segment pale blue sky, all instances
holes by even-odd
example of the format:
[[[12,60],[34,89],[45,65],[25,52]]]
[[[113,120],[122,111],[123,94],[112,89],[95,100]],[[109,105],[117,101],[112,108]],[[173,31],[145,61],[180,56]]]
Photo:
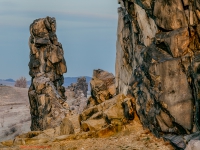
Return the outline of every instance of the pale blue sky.
[[[58,40],[62,43],[65,53],[65,58],[67,63],[68,71],[64,76],[92,76],[93,70],[100,68],[108,71],[114,73],[115,67],[116,46],[117,16],[117,9],[118,5],[116,0],[56,0],[58,1],[50,0],[0,0],[0,79],[4,79],[11,78],[16,79],[24,75],[28,79],[30,79],[28,67],[29,57],[28,37],[30,36],[29,31],[29,26],[36,18],[43,18],[47,16],[55,17],[57,21],[57,34]]]

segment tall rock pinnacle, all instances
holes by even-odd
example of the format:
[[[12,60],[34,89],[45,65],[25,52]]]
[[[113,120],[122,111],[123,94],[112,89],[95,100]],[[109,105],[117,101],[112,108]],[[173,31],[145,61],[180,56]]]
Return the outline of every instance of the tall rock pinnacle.
[[[64,83],[64,79],[63,74],[67,72],[66,63],[64,57],[64,52],[61,43],[59,43],[56,34],[56,22],[55,18],[47,17],[46,18],[36,19],[30,26],[30,34],[29,42],[30,52],[29,73],[32,78],[32,82],[28,92],[30,104],[31,121],[31,130],[43,130],[54,127],[58,126],[62,120],[65,116],[66,111],[67,103],[65,103],[66,99],[65,94],[65,88],[61,85]]]

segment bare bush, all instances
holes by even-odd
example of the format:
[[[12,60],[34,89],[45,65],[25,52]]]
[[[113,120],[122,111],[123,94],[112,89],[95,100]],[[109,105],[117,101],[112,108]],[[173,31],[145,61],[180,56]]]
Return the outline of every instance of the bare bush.
[[[18,130],[14,127],[13,126],[10,130],[11,133],[13,133],[17,131]]]
[[[17,87],[26,88],[27,86],[27,82],[25,77],[20,77],[22,78],[17,79],[15,83],[15,87]]]

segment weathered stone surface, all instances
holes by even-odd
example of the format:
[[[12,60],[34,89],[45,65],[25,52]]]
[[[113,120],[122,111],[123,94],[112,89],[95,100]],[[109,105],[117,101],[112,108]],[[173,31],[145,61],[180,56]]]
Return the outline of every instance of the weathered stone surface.
[[[179,57],[183,55],[183,53],[187,51],[188,50],[189,42],[189,34],[188,29],[186,26],[185,28],[181,28],[176,30],[174,30],[170,32],[162,32],[158,34],[156,34],[156,43],[157,47],[162,48],[160,49],[164,50],[174,57]]]
[[[47,17],[46,18],[38,19],[33,22],[30,26],[30,33],[31,35],[29,39],[30,52],[29,73],[32,78],[32,83],[29,89],[28,95],[29,95],[31,117],[32,121],[31,126],[31,130],[43,130],[54,127],[59,126],[67,111],[67,106],[65,94],[65,89],[62,85],[64,81],[63,73],[67,72],[66,63],[64,57],[63,58],[64,52],[62,46],[57,40],[56,31],[56,22],[55,18]]]
[[[144,43],[145,46],[149,46],[152,42],[153,38],[154,38],[156,33],[157,33],[157,27],[153,19],[148,17],[144,9],[142,9],[139,5],[135,4],[134,3],[135,12],[137,16],[137,21],[141,32],[140,37],[140,42]]]
[[[118,126],[120,127],[129,120],[133,120],[134,118],[135,107],[134,100],[135,99],[126,97],[122,94],[121,94],[119,95],[118,95],[97,105],[90,107],[83,111],[80,115],[80,119],[81,129],[84,131],[101,131],[109,129],[109,126]]]
[[[91,96],[95,101],[96,105],[97,104],[104,102],[104,101],[109,99],[113,97],[116,93],[115,82],[115,78],[112,73],[109,73],[100,69],[93,71],[93,77],[91,81],[90,80],[91,92]]]
[[[136,100],[136,109],[142,123],[146,127],[147,127],[158,137],[163,135],[170,134],[175,137],[170,139],[179,147],[185,148],[185,143],[183,139],[183,135],[186,134],[190,135],[200,130],[200,111],[199,98],[200,80],[199,76],[200,72],[200,57],[199,53],[200,47],[199,37],[200,33],[199,25],[200,23],[198,19],[199,15],[199,1],[177,0],[179,1],[171,0],[167,1],[163,0],[148,1],[144,0],[140,1],[124,0],[119,2],[121,6],[118,10],[119,17],[118,20],[117,38],[116,67],[116,83],[117,93],[134,96]],[[91,98],[89,101],[94,102]]]
[[[154,6],[154,11],[153,11],[156,18],[155,20],[157,25],[162,28],[166,30],[172,30],[187,26],[188,26],[186,18],[183,7],[182,2],[181,0],[156,0]]]
[[[82,112],[87,106],[88,101],[87,96],[88,85],[86,81],[86,78],[85,77],[81,77],[77,79],[77,83],[73,83],[69,86],[66,89],[66,96],[68,97],[68,101],[67,101],[69,105],[70,109],[70,113],[73,114],[78,114],[82,113]]]
[[[67,117],[63,119],[61,124],[60,127],[60,135],[64,135],[73,134],[74,132],[74,128],[72,123]]]
[[[191,140],[188,144],[186,148],[184,149],[187,150],[198,150],[200,146],[200,140]]]

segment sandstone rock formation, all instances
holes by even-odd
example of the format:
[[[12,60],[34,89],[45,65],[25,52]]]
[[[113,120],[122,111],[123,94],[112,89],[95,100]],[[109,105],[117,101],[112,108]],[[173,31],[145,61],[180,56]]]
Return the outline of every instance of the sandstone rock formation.
[[[179,134],[189,134],[200,130],[200,114],[199,95],[200,84],[199,80],[200,68],[200,42],[199,44],[200,36],[200,1],[198,0],[193,1],[183,0],[154,0],[117,0],[121,6],[118,9],[119,18],[117,35],[118,35],[117,43],[116,66],[116,79],[117,93],[130,94],[136,98],[136,109],[141,121],[145,127],[148,127],[156,136],[160,136],[164,133]],[[183,149],[186,145],[175,143]]]
[[[133,120],[134,118],[135,107],[133,98],[129,98],[123,95],[124,94],[120,94],[110,99],[105,101],[100,104],[87,108],[89,109],[84,110],[80,116],[80,119],[81,129],[86,132],[87,131],[98,131],[100,135],[102,131],[103,132],[108,132],[108,130],[116,130],[115,132],[119,131],[121,128],[123,124],[127,123],[128,120]]]
[[[116,93],[115,82],[115,78],[113,74],[111,73],[109,73],[100,69],[93,71],[93,76],[91,82],[90,80],[91,92],[91,97],[89,99],[89,103],[91,106],[94,105],[99,104],[113,97]]]
[[[115,96],[116,92],[115,83],[115,78],[112,74],[102,70],[98,69],[93,71],[93,77],[91,81],[90,80],[91,88],[91,96],[88,101],[88,105],[86,109],[80,114],[80,120],[81,130],[86,132],[89,131],[95,131],[98,133],[97,134],[106,136],[106,134],[111,132],[114,133],[120,130],[123,124],[127,123],[128,120],[133,120],[134,118],[135,106],[134,102],[134,98],[129,98],[125,96],[122,94]]]
[[[55,127],[59,125],[65,116],[66,111],[67,103],[65,103],[66,99],[65,94],[65,89],[62,85],[64,81],[63,74],[67,72],[66,63],[64,57],[64,52],[61,43],[59,43],[56,34],[56,22],[55,18],[47,17],[46,18],[38,19],[33,22],[30,26],[30,33],[31,35],[29,39],[30,55],[29,69],[30,69],[29,73],[32,78],[32,82],[28,92],[30,104],[30,110],[32,122],[31,123],[31,130],[43,130]]]

